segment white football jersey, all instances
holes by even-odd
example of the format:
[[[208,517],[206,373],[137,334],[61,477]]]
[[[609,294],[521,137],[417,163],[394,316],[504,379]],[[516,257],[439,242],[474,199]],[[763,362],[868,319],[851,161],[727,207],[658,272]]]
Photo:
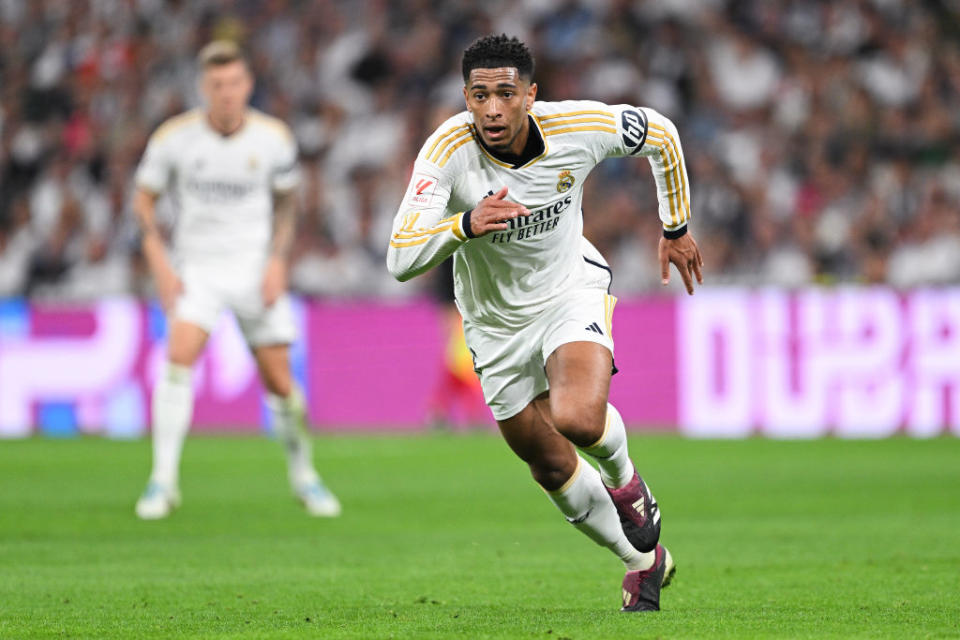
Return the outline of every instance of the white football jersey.
[[[387,257],[388,269],[402,281],[426,271],[453,253],[456,300],[466,321],[501,326],[519,326],[538,316],[561,292],[597,280],[597,269],[609,269],[597,250],[584,238],[581,205],[584,183],[594,166],[607,157],[635,155],[648,157],[656,180],[660,216],[665,229],[680,230],[690,218],[689,188],[679,136],[673,123],[653,109],[586,101],[536,102],[530,113],[532,120],[531,135],[539,135],[544,143],[544,153],[520,166],[511,166],[492,156],[480,143],[469,111],[450,118],[426,141],[417,158],[410,183],[395,219]],[[480,200],[499,191],[504,186],[508,187],[507,199],[524,205],[532,214],[508,221],[509,229],[470,239],[463,225],[464,212],[472,209]]]
[[[173,242],[175,255],[186,260],[267,255],[269,248],[273,223],[273,193],[292,190],[298,183],[297,148],[289,128],[280,120],[253,109],[247,111],[245,122],[238,131],[228,136],[222,135],[209,125],[204,110],[196,109],[170,119],[160,126],[151,137],[136,174],[136,185],[157,195],[170,190],[179,208]]]

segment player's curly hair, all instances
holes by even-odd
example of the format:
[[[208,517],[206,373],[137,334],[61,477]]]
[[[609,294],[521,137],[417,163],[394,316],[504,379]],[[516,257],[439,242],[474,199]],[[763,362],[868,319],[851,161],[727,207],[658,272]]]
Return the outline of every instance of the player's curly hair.
[[[491,34],[477,39],[463,52],[462,70],[464,82],[468,81],[470,72],[477,68],[489,68],[512,67],[517,68],[519,75],[527,80],[531,80],[534,72],[534,59],[526,45],[515,37],[509,37],[504,34],[498,35]]]

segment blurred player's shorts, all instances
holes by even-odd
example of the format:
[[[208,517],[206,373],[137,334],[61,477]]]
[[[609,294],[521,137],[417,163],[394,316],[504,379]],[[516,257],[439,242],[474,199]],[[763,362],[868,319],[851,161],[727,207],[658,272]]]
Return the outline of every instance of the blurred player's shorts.
[[[213,331],[223,310],[228,309],[234,313],[244,337],[251,346],[292,343],[297,338],[290,298],[286,292],[271,307],[265,307],[262,296],[264,265],[263,260],[248,260],[240,259],[229,263],[203,262],[185,262],[179,270],[185,290],[177,302],[174,314],[176,318],[196,325],[209,332]]]

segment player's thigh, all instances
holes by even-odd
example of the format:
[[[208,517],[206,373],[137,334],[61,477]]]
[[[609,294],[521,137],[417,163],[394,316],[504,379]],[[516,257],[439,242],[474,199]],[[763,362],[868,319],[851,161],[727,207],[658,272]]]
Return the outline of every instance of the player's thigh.
[[[593,444],[603,435],[612,366],[612,355],[606,347],[594,342],[579,341],[566,343],[558,347],[547,360],[546,373],[550,386],[550,408],[556,429],[578,446],[584,447]]]
[[[548,394],[543,393],[531,402],[514,416],[498,421],[498,425],[506,442],[518,457],[529,465],[534,479],[547,490],[558,490],[573,474],[577,466],[577,455],[571,443],[554,428],[552,424]]]
[[[224,307],[223,297],[216,287],[216,273],[199,265],[189,263],[181,266],[180,275],[183,285],[183,291],[177,300],[169,318],[169,326],[167,352],[169,360],[175,364],[186,366],[192,366],[200,356],[210,335],[215,327]]]
[[[543,347],[546,375],[549,381],[551,411],[556,428],[578,446],[589,446],[602,436],[611,374],[613,369],[612,313],[617,299],[598,288],[586,288],[567,294],[550,315],[552,321],[544,339]]]
[[[290,344],[267,344],[252,347],[253,355],[257,364],[260,376],[264,386],[269,393],[286,397],[292,390],[293,381],[290,366]]]
[[[277,395],[286,396],[291,392],[293,383],[290,367],[290,346],[296,338],[296,331],[291,300],[287,294],[282,295],[272,306],[264,307],[257,287],[251,287],[235,300],[232,306],[242,332],[254,355],[263,384],[267,391]]]
[[[258,291],[251,290],[234,300],[231,307],[237,318],[240,329],[252,350],[262,346],[290,345],[295,341],[297,334],[292,304],[289,294],[283,294],[269,308],[263,305]]]

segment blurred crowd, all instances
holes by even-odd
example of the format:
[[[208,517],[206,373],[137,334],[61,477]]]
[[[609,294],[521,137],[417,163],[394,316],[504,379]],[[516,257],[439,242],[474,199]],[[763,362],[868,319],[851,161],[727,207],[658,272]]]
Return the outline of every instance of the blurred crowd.
[[[289,122],[299,142],[304,179],[300,193],[302,219],[290,275],[293,289],[316,296],[392,297],[413,295],[430,284],[397,285],[383,267],[390,226],[420,144],[444,118],[462,109],[461,50],[475,38],[494,31],[520,36],[534,51],[541,99],[579,98],[652,106],[674,120],[681,134],[692,186],[693,226],[711,283],[789,286],[836,282],[887,283],[900,287],[960,282],[960,3],[956,0],[491,0],[480,4],[463,0],[356,1],[346,0],[0,0],[0,296],[24,295],[71,300],[130,293],[149,295],[150,285],[138,248],[137,230],[130,208],[132,176],[149,134],[163,119],[198,104],[194,53],[212,38],[236,38],[249,51],[257,81],[253,104]],[[585,184],[585,232],[611,262],[619,296],[658,287],[656,197],[648,164],[640,159],[603,162]],[[161,209],[167,225],[175,219],[169,202]]]

